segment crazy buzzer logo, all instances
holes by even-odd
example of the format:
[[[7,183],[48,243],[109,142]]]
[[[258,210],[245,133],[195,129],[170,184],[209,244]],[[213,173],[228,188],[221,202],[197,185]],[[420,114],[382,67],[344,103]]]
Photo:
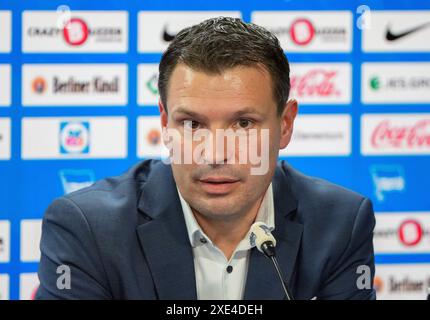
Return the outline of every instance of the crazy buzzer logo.
[[[85,121],[76,121],[70,122],[66,121],[60,123],[60,150],[61,154],[85,154],[89,153],[90,129],[89,122]]]
[[[79,46],[86,42],[89,34],[89,30],[88,26],[86,22],[80,18],[72,18],[66,22],[63,31],[63,36],[67,44],[74,46]]]
[[[421,224],[417,221],[413,219],[408,219],[404,221],[403,221],[399,227],[398,231],[398,235],[399,239],[404,246],[411,247],[417,245],[421,242],[423,235],[423,228]]]
[[[311,21],[305,18],[299,18],[294,21],[291,25],[290,30],[290,34],[292,41],[296,44],[300,46],[304,46],[310,43],[314,37],[315,33],[315,29]]]

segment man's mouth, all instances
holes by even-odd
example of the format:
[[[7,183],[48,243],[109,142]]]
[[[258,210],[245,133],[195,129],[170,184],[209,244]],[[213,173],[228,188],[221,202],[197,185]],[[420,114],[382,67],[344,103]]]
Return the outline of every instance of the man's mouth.
[[[200,179],[200,181],[208,183],[231,183],[236,182],[240,179],[229,177],[206,177],[202,179]]]
[[[207,177],[203,178],[198,180],[198,181],[201,187],[206,193],[211,194],[218,194],[216,195],[226,194],[230,192],[236,187],[240,180],[236,178],[230,177]]]

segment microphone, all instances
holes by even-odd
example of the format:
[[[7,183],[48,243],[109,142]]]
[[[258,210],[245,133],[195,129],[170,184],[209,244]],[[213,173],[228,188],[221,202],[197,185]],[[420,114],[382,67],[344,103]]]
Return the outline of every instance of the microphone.
[[[268,226],[262,222],[255,222],[250,229],[250,237],[249,239],[252,246],[256,246],[259,251],[261,252],[273,262],[274,266],[282,285],[287,300],[294,300],[293,297],[289,291],[285,282],[280,268],[276,258],[276,253],[275,248],[276,244],[276,240],[272,234]]]

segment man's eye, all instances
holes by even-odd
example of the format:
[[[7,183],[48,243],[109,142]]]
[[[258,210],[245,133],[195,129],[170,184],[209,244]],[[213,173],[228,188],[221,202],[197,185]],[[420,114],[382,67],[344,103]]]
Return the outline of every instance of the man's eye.
[[[251,120],[247,119],[240,119],[237,123],[239,127],[239,128],[244,129],[246,129],[250,127],[251,125],[252,127],[253,122]]]
[[[184,128],[188,129],[192,129],[193,130],[198,129],[200,124],[196,121],[192,120],[187,120],[183,121]]]

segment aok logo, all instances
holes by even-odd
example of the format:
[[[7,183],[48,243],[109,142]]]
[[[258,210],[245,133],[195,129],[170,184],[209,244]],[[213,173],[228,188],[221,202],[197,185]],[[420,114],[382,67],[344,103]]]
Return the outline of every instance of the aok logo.
[[[158,91],[157,82],[158,84],[158,73],[154,73],[146,82],[146,86],[149,91],[154,95],[158,95],[159,92]]]
[[[413,90],[428,90],[430,87],[430,77],[424,76],[402,77],[399,76],[382,79],[378,76],[375,75],[370,77],[369,82],[369,86],[371,90],[376,91],[381,90],[379,89],[396,90],[408,89]]]
[[[82,121],[84,122],[60,122],[60,150],[61,154],[80,154],[89,153],[90,129],[89,122]]]
[[[369,85],[372,90],[379,90],[381,86],[380,79],[379,77],[375,76],[374,76],[369,79]]]

